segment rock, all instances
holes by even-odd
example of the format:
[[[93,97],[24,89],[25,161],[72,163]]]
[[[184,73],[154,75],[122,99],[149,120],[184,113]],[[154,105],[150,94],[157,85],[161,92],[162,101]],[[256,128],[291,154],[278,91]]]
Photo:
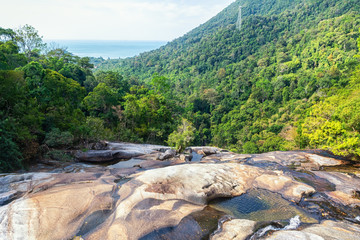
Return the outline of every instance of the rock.
[[[79,234],[86,239],[137,239],[157,229],[175,226],[185,217],[192,213],[203,209],[208,201],[215,198],[237,196],[246,192],[251,187],[263,187],[271,190],[278,189],[285,199],[299,199],[306,192],[311,191],[311,187],[294,181],[290,178],[278,173],[272,174],[257,167],[242,165],[234,163],[226,163],[224,164],[191,164],[179,165],[145,171],[131,176],[131,180],[123,184],[118,189],[116,178],[117,172],[56,174],[50,182],[34,186],[28,195],[0,208],[0,239],[68,239]],[[269,186],[264,182],[280,183],[280,186]],[[41,221],[36,220],[41,217]]]
[[[317,224],[306,228],[300,231],[279,231],[274,233],[269,237],[265,239],[270,240],[286,240],[290,239],[309,240],[322,240],[326,239],[349,240],[355,240],[360,239],[360,226],[355,224],[342,222],[329,221],[325,221],[320,224]]]
[[[322,167],[337,166],[342,165],[346,163],[346,161],[336,159],[331,157],[327,157],[308,152],[294,151],[285,152],[275,151],[277,152],[272,152],[260,154],[255,154],[251,156],[251,161],[256,163],[257,162],[273,162],[279,164],[283,166],[296,168],[298,170],[311,170],[318,171]],[[326,152],[319,151],[320,155],[321,154]]]
[[[345,162],[346,161],[336,159],[334,158],[326,157],[314,154],[305,154],[305,158],[307,158],[312,163],[322,167],[326,167],[343,165]]]
[[[214,162],[223,161],[231,161],[236,162],[234,161],[240,162],[244,161],[247,159],[251,158],[251,155],[247,154],[239,154],[228,152],[221,152],[223,153],[214,154],[203,158],[202,161],[216,161]]]
[[[91,149],[96,150],[106,150],[108,145],[109,144],[105,141],[100,141],[98,142],[97,142],[93,145]]]
[[[103,224],[104,228],[100,234],[91,234],[88,239],[137,239],[145,234],[154,230],[154,228],[160,229],[177,225],[184,216],[202,208],[212,198],[236,196],[241,194],[251,187],[253,182],[264,173],[261,169],[254,167],[236,164],[192,164],[190,165],[180,165],[164,168],[146,171],[135,175],[134,179],[123,185],[118,194],[122,196],[114,214],[108,221]],[[294,182],[289,178],[284,178],[288,180],[285,188],[288,190],[299,187],[299,183]],[[300,197],[302,194],[296,193],[291,199]],[[280,176],[274,175],[271,177],[276,181]],[[172,211],[176,205],[177,212]],[[263,180],[269,180],[270,176]],[[161,219],[166,219],[166,221],[161,221]],[[300,184],[306,188],[304,184]],[[131,237],[127,234],[131,233]],[[162,217],[159,216],[160,212]]]
[[[345,173],[335,172],[323,172],[317,171],[313,172],[316,176],[325,179],[335,185],[337,191],[328,191],[324,193],[335,202],[345,205],[349,205],[355,207],[360,205],[360,200],[357,194],[360,190],[360,179]]]
[[[188,155],[182,154],[180,156],[180,160],[184,162],[190,162],[192,159],[192,155]]]
[[[172,149],[169,149],[164,152],[166,153],[159,154],[158,158],[156,159],[160,160],[164,160],[175,157],[176,153],[176,150]]]
[[[286,203],[296,207],[294,201],[300,204],[305,217],[309,213],[323,220],[320,201],[333,200],[326,203],[327,210],[334,219],[338,213],[335,209],[337,202],[345,205],[345,213],[339,219],[353,219],[360,214],[358,207],[352,210],[351,206],[357,206],[360,184],[359,179],[349,174],[318,171],[312,172],[305,171],[295,172],[292,167],[311,161],[305,157],[310,152],[277,152],[254,155],[238,155],[234,153],[220,152],[207,156],[204,160],[217,163],[184,163],[185,155],[162,161],[155,160],[156,153],[166,153],[167,148],[134,145],[124,150],[121,143],[109,143],[108,147],[112,149],[91,152],[96,158],[96,152],[101,152],[100,157],[109,153],[111,158],[117,157],[124,152],[131,154],[142,154],[121,165],[108,167],[90,165],[86,168],[76,165],[64,167],[68,173],[36,173],[0,175],[0,213],[0,239],[36,239],[40,240],[53,239],[72,239],[75,235],[87,240],[108,239],[159,239],[164,236],[168,239],[178,239],[181,233],[194,239],[205,238],[216,229],[218,220],[223,216],[232,213],[211,206],[210,201],[218,198],[237,197],[232,199],[246,205],[244,209],[239,207],[238,212],[245,211],[243,215],[261,218],[261,214],[266,215],[268,221],[275,221],[283,219],[280,215],[281,210],[291,217],[295,214],[285,207]],[[359,226],[346,222],[324,221],[320,224],[315,220],[308,221],[300,214],[294,213],[309,225],[299,231],[279,231],[268,237],[272,239],[286,239],[307,237],[313,239],[350,239],[359,239]],[[222,230],[215,233],[212,239],[243,239],[250,236],[254,228],[254,222],[244,219],[235,219],[222,224]],[[305,183],[315,186],[319,193],[312,195],[316,190]],[[214,214],[217,218],[210,216],[201,216],[205,213]],[[262,193],[249,196],[253,192]]]
[[[105,142],[107,150],[90,150],[85,152],[79,151],[76,152],[75,157],[80,161],[97,163],[106,162],[125,159],[129,159],[145,155],[168,151],[172,149],[169,147],[155,145],[143,144],[119,143],[109,142]],[[103,143],[98,143],[101,145],[99,148],[103,147]]]
[[[30,240],[34,239],[71,239],[81,227],[89,215],[90,216],[98,212],[105,212],[112,208],[114,199],[111,197],[116,185],[106,181],[106,177],[99,179],[100,174],[93,174],[85,173],[83,174],[56,174],[52,181],[44,183],[40,183],[32,188],[27,197],[18,199],[7,205],[0,207],[0,239],[26,239]]]
[[[255,179],[253,183],[256,187],[269,190],[275,192],[279,193],[285,198],[294,201],[300,201],[301,197],[308,195],[315,192],[313,188],[307,185],[303,184],[293,184],[292,179],[286,176],[280,171],[274,171],[267,174],[265,173]],[[293,187],[288,188],[290,183]]]
[[[189,147],[185,149],[187,150],[185,151],[195,152],[201,155],[207,155],[205,156],[215,154],[222,152],[220,151],[222,150],[216,147]]]
[[[139,166],[140,168],[140,164],[144,162],[144,160],[138,159],[133,159],[135,158],[125,161],[121,161],[113,165],[108,166],[108,168],[131,168],[135,166]]]
[[[211,236],[210,240],[245,240],[250,235],[254,232],[254,228],[256,223],[257,222],[245,219],[232,219],[234,220],[227,221],[223,223],[221,227],[222,229],[217,233],[212,236]]]
[[[79,151],[75,154],[75,156],[79,161],[88,162],[94,162],[98,163],[124,159],[129,159],[140,156],[144,154],[145,153],[137,151],[109,150],[90,150],[85,152]]]
[[[4,205],[13,200],[13,198],[14,200],[17,194],[17,191],[10,191],[5,193],[0,193],[0,206]]]
[[[0,193],[8,194],[12,192],[16,192],[20,196],[27,192],[31,191],[35,185],[42,183],[45,183],[53,180],[54,176],[56,176],[56,174],[48,173],[27,173],[25,174],[13,174],[0,178]]]
[[[149,154],[155,152],[164,152],[169,149],[171,149],[170,147],[158,145],[144,144],[123,143],[109,142],[108,142],[107,145],[107,149],[110,150],[121,150],[128,151],[133,152],[131,151],[141,152],[144,154]]]

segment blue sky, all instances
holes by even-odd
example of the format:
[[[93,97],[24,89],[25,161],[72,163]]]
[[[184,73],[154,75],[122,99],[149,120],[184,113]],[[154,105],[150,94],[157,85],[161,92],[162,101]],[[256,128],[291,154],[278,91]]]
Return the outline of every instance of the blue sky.
[[[16,28],[21,25],[28,24],[34,26],[45,39],[83,39],[106,40],[160,40],[169,41],[181,36],[187,32],[205,22],[235,0],[191,0],[107,0],[11,0],[1,4],[2,6],[2,12],[0,15],[0,26],[4,28]]]

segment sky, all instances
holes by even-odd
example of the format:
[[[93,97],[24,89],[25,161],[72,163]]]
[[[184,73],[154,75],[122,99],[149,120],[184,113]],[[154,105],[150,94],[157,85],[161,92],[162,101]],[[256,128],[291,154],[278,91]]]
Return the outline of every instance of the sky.
[[[2,10],[0,16],[0,27],[13,29],[26,24],[30,24],[38,30],[40,35],[47,39],[94,40],[135,40],[170,41],[183,35],[194,28],[205,22],[215,15],[235,0],[116,0],[0,0]]]

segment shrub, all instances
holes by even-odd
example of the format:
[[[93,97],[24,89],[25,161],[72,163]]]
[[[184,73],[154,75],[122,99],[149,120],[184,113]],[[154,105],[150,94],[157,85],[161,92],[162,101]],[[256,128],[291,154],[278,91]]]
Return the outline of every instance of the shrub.
[[[70,146],[72,145],[74,140],[74,136],[69,132],[68,131],[62,132],[57,128],[53,128],[50,132],[46,134],[45,141],[46,144],[50,147],[59,147]]]

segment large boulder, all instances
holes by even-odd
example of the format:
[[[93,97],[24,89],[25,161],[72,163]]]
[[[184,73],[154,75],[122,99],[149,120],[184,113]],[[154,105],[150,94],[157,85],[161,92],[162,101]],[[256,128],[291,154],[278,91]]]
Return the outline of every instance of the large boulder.
[[[176,153],[176,150],[172,149],[169,149],[167,150],[163,153],[158,154],[157,159],[160,160],[164,160],[169,159],[175,157]]]
[[[186,150],[187,151],[191,153],[192,152],[196,152],[198,154],[206,156],[214,154],[220,153],[222,150],[216,147],[204,146],[200,147],[187,147]]]

